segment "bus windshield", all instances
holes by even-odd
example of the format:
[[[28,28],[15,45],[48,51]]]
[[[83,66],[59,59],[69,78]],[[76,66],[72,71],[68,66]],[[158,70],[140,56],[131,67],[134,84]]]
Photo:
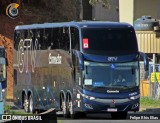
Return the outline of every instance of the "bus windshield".
[[[116,28],[82,28],[82,48],[84,53],[95,54],[106,55],[104,54],[112,53],[113,56],[114,52],[117,56],[117,53],[130,53],[137,52],[138,50],[138,49],[135,32],[134,31],[132,28],[120,28],[122,29]]]
[[[87,90],[92,90],[96,89],[96,91],[101,91],[107,88],[114,88],[122,90],[130,89],[139,86],[139,76],[138,61],[134,62],[124,63],[97,63],[85,61],[85,70],[83,75],[84,75],[83,87]],[[98,88],[100,89],[97,89]]]

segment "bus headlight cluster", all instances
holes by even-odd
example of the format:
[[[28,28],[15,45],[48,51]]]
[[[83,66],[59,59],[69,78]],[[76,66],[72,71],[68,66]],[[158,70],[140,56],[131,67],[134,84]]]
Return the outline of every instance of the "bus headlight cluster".
[[[91,96],[90,96],[83,94],[82,93],[82,97],[86,98],[90,100],[94,100],[96,98]]]
[[[139,94],[135,96],[131,96],[130,98],[131,100],[135,100],[141,97],[140,96]]]

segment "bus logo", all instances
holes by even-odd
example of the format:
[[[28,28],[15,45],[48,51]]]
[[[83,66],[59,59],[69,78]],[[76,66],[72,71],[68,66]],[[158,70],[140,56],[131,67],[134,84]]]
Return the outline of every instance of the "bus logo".
[[[113,61],[117,61],[118,57],[108,57],[108,61],[113,62]]]
[[[6,15],[13,19],[17,17],[18,17],[19,13],[18,10],[19,4],[15,3],[12,3],[8,5],[6,9]]]
[[[62,55],[61,57],[58,53],[58,56],[52,56],[51,52],[50,54],[49,52],[49,64],[61,64],[62,62]]]
[[[119,90],[107,90],[107,93],[119,93]]]

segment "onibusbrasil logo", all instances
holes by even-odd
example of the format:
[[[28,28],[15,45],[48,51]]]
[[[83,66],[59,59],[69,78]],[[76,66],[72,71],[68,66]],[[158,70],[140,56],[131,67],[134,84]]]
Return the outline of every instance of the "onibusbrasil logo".
[[[8,5],[6,9],[6,15],[13,19],[17,17],[18,17],[19,13],[18,9],[19,5],[20,4],[14,3],[12,3]]]

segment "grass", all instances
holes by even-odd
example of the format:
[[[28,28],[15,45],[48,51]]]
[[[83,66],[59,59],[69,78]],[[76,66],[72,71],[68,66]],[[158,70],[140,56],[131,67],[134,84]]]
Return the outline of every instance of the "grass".
[[[156,100],[149,97],[141,97],[140,100],[140,105],[143,107],[147,107],[145,106],[150,107],[160,107],[160,99],[158,99]]]
[[[63,121],[59,120],[57,120],[57,123],[63,123]]]

